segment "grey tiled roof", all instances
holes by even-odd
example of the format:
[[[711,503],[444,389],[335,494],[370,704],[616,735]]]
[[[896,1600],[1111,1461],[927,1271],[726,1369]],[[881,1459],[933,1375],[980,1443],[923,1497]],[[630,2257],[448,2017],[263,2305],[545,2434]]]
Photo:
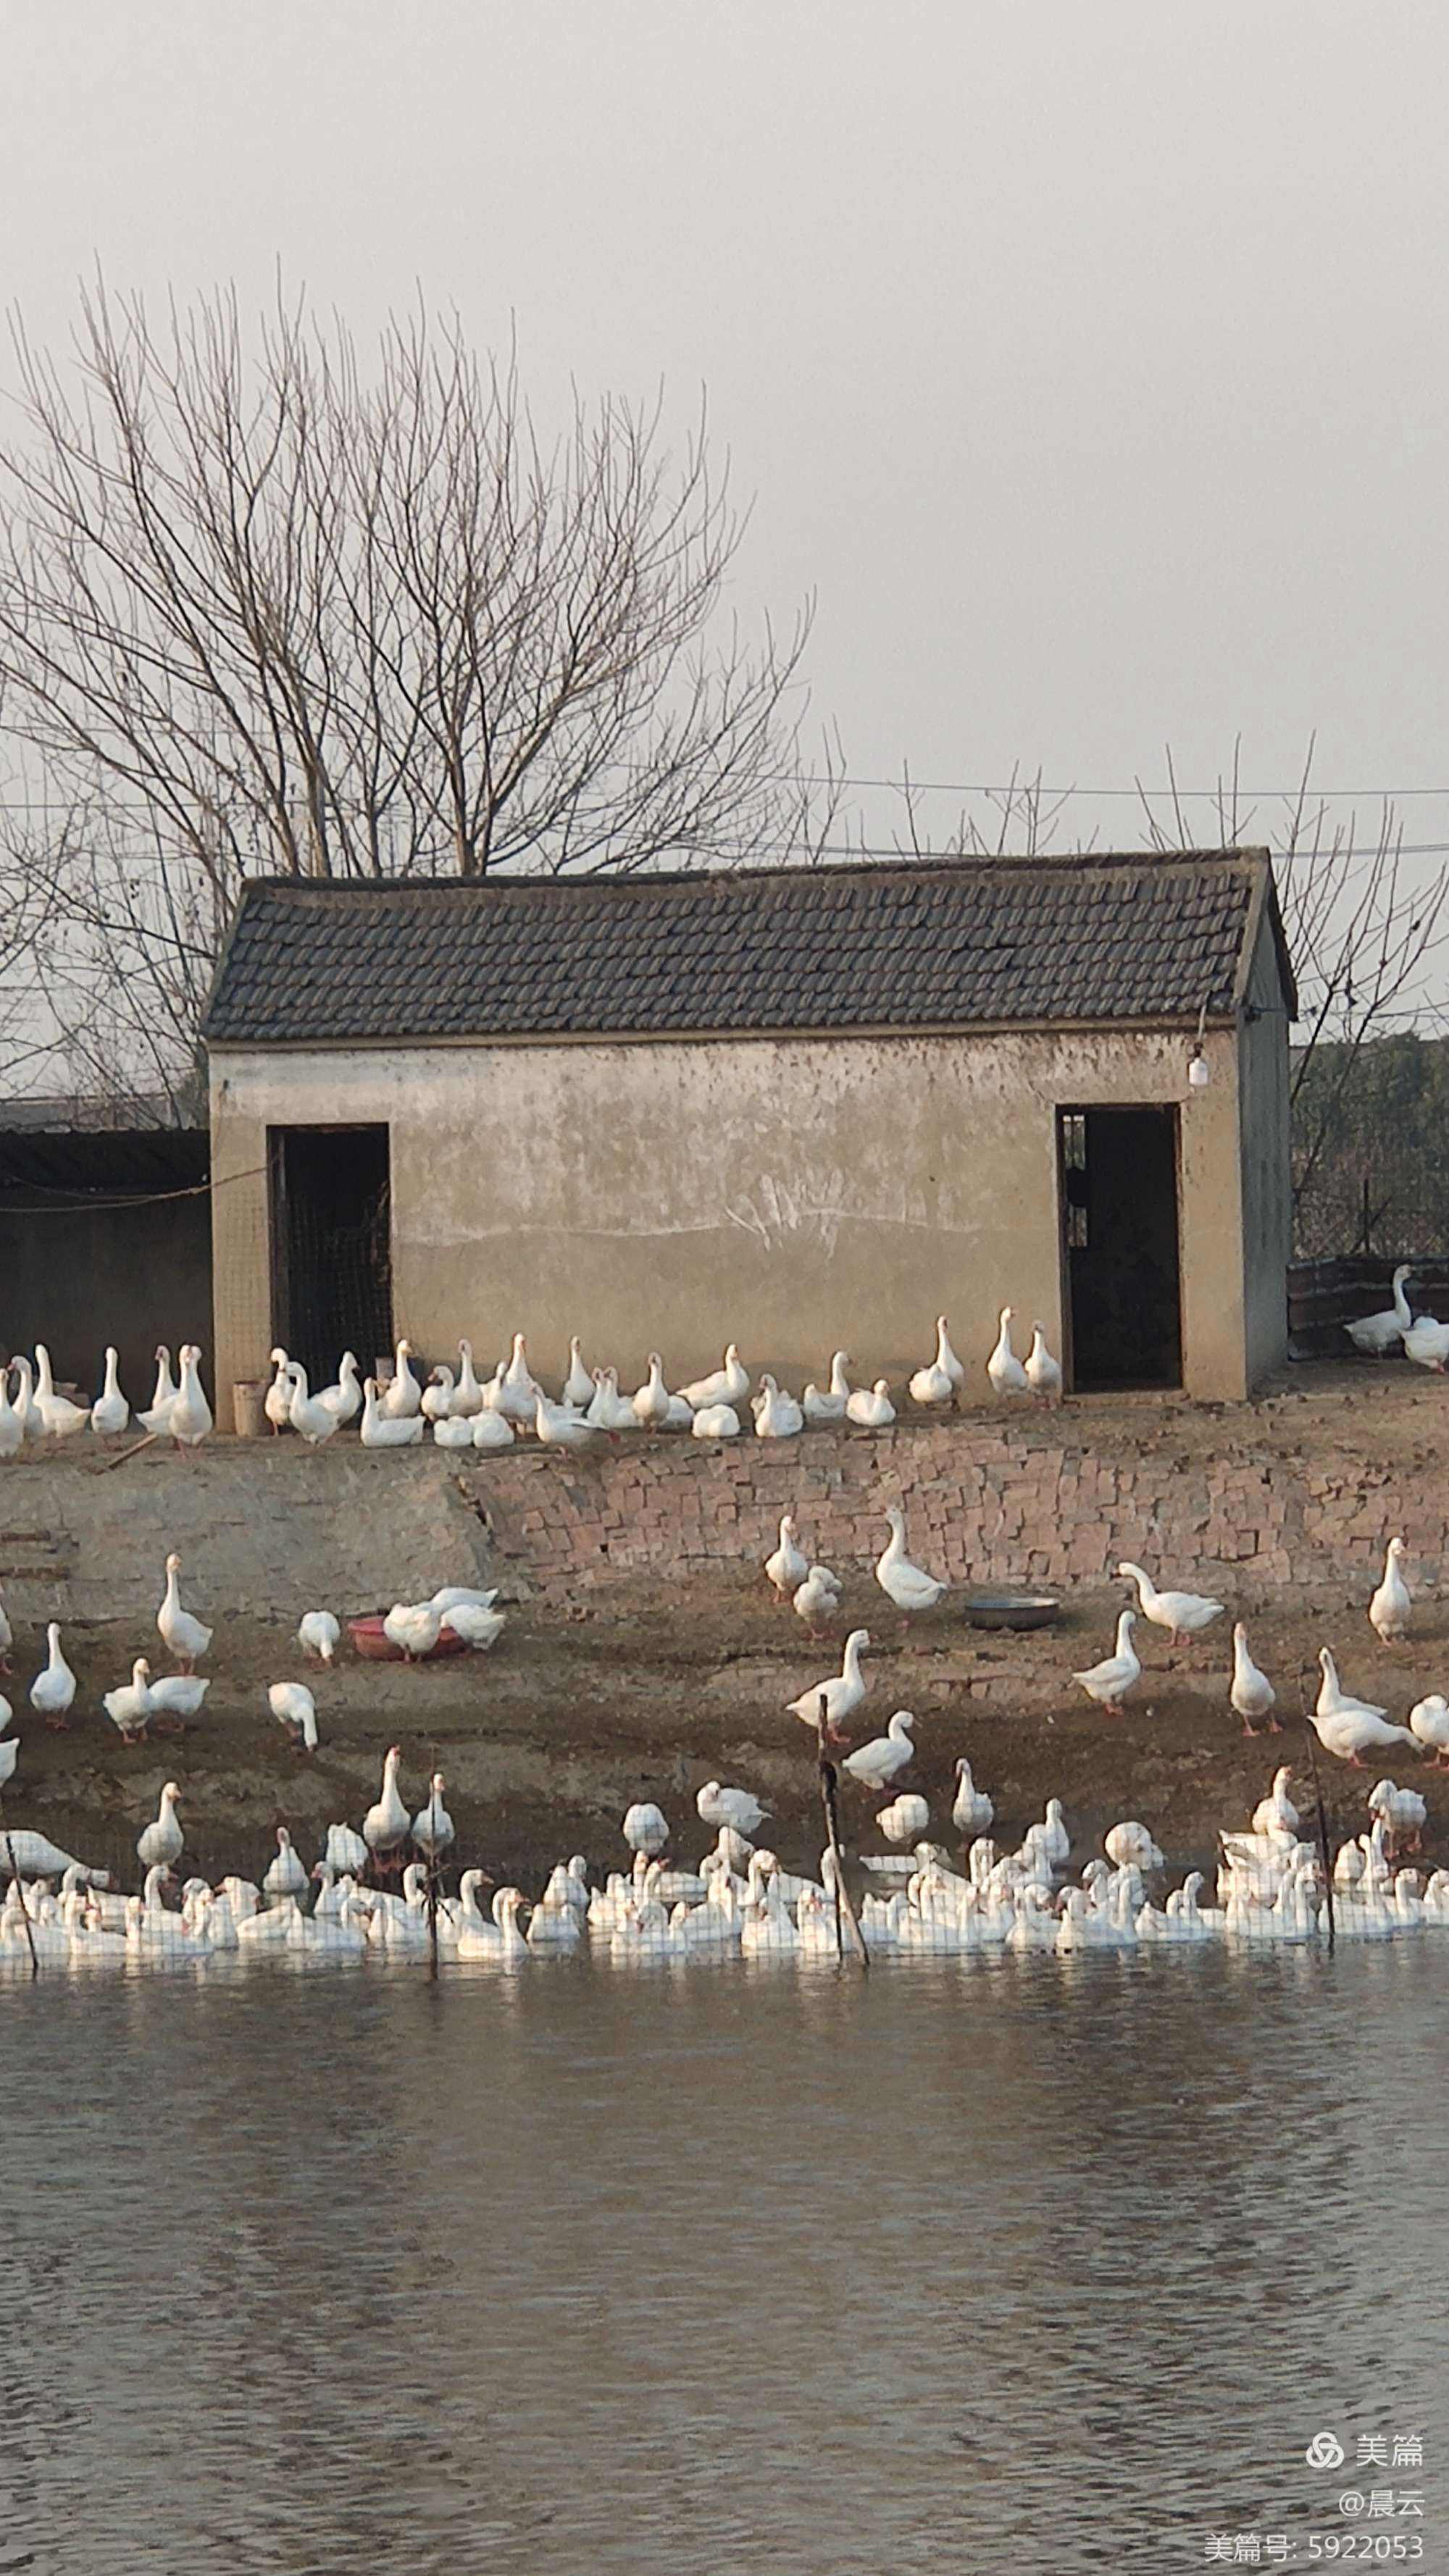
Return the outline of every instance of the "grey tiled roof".
[[[260,880],[246,888],[217,979],[204,1031],[213,1044],[333,1043],[580,1034],[647,1035],[1195,1019],[1232,1009],[1256,892],[1265,887],[1280,942],[1266,855],[1240,853],[1039,862],[950,862],[567,880],[510,878],[383,885]]]

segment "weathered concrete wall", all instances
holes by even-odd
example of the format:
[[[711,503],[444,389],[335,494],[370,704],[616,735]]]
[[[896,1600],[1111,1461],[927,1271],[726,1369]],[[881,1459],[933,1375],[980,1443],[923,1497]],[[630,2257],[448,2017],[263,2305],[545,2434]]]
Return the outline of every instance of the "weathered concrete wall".
[[[1255,1383],[1287,1355],[1287,1271],[1293,1248],[1288,1022],[1269,921],[1264,911],[1247,986],[1248,1010],[1238,1034],[1246,1333],[1249,1381]]]
[[[2,1469],[0,1568],[7,1606],[17,1623],[149,1620],[163,1593],[165,1556],[174,1548],[183,1555],[183,1594],[209,1622],[224,1614],[294,1624],[305,1607],[356,1612],[427,1594],[444,1582],[476,1582],[486,1553],[479,1521],[438,1451],[385,1457],[349,1443],[315,1459],[298,1443],[214,1443],[186,1460],[156,1449],[105,1472],[88,1458],[25,1459]]]
[[[88,1395],[101,1391],[106,1343],[117,1346],[122,1384],[133,1405],[150,1403],[157,1341],[176,1349],[186,1340],[210,1344],[212,1306],[210,1213],[205,1195],[164,1198],[152,1194],[133,1203],[65,1206],[54,1195],[15,1188],[0,1196],[0,1278],[5,1282],[0,1317],[5,1352],[34,1349],[37,1338],[46,1342],[57,1378],[74,1380]]]
[[[1002,1301],[1043,1320],[1057,1348],[1063,1323],[1054,1118],[1059,1105],[1182,1102],[1184,1364],[1187,1387],[1204,1398],[1241,1396],[1247,1384],[1236,1034],[1210,1032],[1211,1089],[1187,1096],[1183,1034],[1121,1031],[688,1043],[516,1045],[212,1054],[218,1382],[262,1373],[271,1336],[264,1166],[268,1123],[388,1122],[392,1138],[395,1321],[424,1352],[441,1356],[466,1332],[483,1356],[526,1327],[534,1366],[561,1374],[572,1330],[633,1382],[657,1345],[676,1384],[713,1362],[727,1336],[739,1340],[748,1363],[800,1383],[845,1343],[861,1376],[903,1376],[930,1351],[932,1316],[946,1310],[960,1352],[984,1364]]]

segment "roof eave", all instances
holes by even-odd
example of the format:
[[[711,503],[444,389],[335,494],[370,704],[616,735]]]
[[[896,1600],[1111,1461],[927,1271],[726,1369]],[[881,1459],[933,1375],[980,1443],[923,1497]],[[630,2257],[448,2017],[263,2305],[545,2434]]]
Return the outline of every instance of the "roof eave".
[[[206,1037],[208,1053],[322,1054],[349,1051],[598,1045],[682,1045],[765,1042],[831,1043],[845,1040],[984,1039],[1012,1035],[1136,1035],[1194,1033],[1199,1026],[1200,1012],[1188,1008],[1182,1012],[1131,1018],[1044,1018],[971,1022],[867,1023],[826,1026],[783,1024],[778,1026],[629,1030],[591,1028],[574,1030],[447,1033],[390,1031],[382,1034],[290,1037],[259,1037],[233,1033]],[[1227,1010],[1208,1011],[1201,1024],[1209,1031],[1235,1029],[1240,1015],[1236,1004]]]

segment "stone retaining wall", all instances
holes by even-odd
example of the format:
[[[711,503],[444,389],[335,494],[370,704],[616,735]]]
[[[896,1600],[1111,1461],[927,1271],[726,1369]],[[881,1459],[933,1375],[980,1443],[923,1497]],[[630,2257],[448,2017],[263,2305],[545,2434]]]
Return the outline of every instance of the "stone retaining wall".
[[[1008,1427],[899,1425],[885,1433],[812,1433],[791,1444],[622,1441],[602,1455],[563,1459],[521,1449],[472,1470],[471,1482],[490,1533],[496,1570],[514,1569],[542,1592],[565,1596],[625,1572],[707,1569],[767,1554],[782,1511],[793,1509],[809,1552],[836,1567],[873,1560],[884,1543],[883,1508],[893,1498],[905,1501],[912,1554],[952,1582],[1000,1580],[1060,1585],[1104,1579],[1122,1556],[1211,1578],[1230,1572],[1244,1601],[1292,1580],[1311,1589],[1359,1579],[1396,1530],[1423,1571],[1434,1571],[1449,1547],[1443,1480],[1377,1459],[1351,1444],[1317,1443],[1305,1453],[1226,1434],[1217,1454],[1175,1454],[1170,1422],[1144,1418],[1142,1438],[1106,1446],[1066,1412]],[[1252,1421],[1247,1407],[1224,1419]]]
[[[1439,1460],[1440,1381],[1399,1394],[1289,1399],[1214,1409],[1122,1405],[900,1425],[885,1433],[815,1432],[788,1444],[626,1437],[579,1457],[522,1446],[500,1458],[459,1460],[434,1448],[368,1454],[351,1439],[314,1454],[297,1442],[215,1442],[193,1459],[154,1450],[105,1473],[89,1448],[0,1468],[0,1573],[14,1613],[28,1620],[129,1618],[155,1592],[170,1545],[211,1604],[259,1620],[294,1616],[298,1597],[344,1610],[415,1596],[446,1580],[511,1579],[563,1602],[622,1574],[699,1573],[763,1560],[784,1509],[796,1511],[804,1546],[841,1570],[870,1564],[883,1546],[885,1503],[904,1499],[912,1554],[954,1583],[996,1579],[1060,1586],[1101,1582],[1124,1554],[1210,1583],[1228,1579],[1246,1607],[1290,1582],[1305,1592],[1354,1590],[1396,1530],[1406,1537],[1417,1590],[1434,1590],[1449,1546],[1449,1501]]]

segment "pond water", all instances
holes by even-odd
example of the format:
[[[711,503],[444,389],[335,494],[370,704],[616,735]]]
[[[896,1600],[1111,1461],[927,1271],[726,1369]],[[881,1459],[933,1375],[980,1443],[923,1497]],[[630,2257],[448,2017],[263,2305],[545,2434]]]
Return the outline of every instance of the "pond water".
[[[1301,1953],[879,1964],[868,1979],[792,1967],[621,1973],[574,1962],[499,1975],[243,1970],[27,1985],[1,1990],[0,2570],[210,2575],[404,2566],[410,2571],[848,2576],[895,2567],[1051,2575],[1200,2566],[1219,2533],[1289,2534],[1306,2565],[1310,2531],[1422,2541],[1425,2570],[1449,2566],[1449,2422],[1441,2310],[1449,2257],[1441,2083],[1449,1942]],[[1424,2469],[1355,2468],[1357,2437],[1422,2436]],[[1396,2513],[1353,2524],[1338,2513],[1342,2488],[1395,2490]],[[1330,2428],[1348,2452],[1343,2472],[1309,2469],[1304,2446]],[[1404,2491],[1423,2493],[1423,2520],[1397,2512]]]

